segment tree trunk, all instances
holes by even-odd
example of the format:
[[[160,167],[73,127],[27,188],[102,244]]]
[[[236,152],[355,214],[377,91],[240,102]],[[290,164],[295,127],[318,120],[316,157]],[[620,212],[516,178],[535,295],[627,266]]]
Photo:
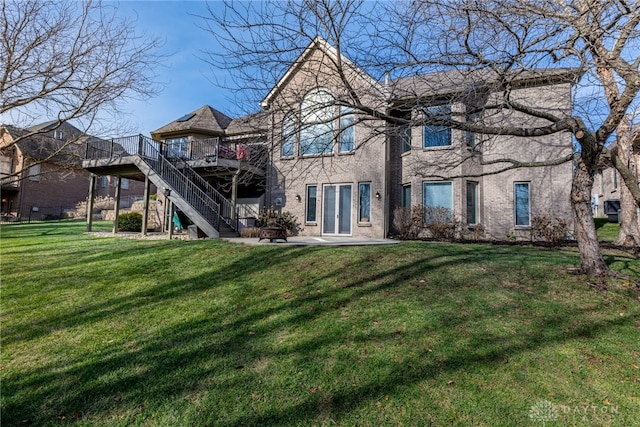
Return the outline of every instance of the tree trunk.
[[[638,207],[630,192],[624,183],[620,188],[620,205],[621,209],[620,214],[621,218],[620,225],[621,225],[619,233],[614,243],[618,245],[633,247],[640,246],[640,229],[638,221]]]
[[[574,215],[576,234],[580,257],[581,269],[584,274],[595,276],[603,276],[608,275],[610,271],[601,254],[595,226],[593,219],[591,207],[591,192],[593,184],[593,176],[592,169],[587,166],[583,159],[579,159],[576,166],[576,170],[573,177],[571,195],[572,210]]]
[[[640,231],[638,221],[638,204],[627,186],[631,185],[624,180],[620,188],[620,200],[621,204],[620,221],[621,227],[617,238],[615,244],[626,246],[640,246]],[[621,163],[628,168],[633,171],[636,166],[633,162],[632,132],[630,123],[626,118],[621,121],[616,130],[617,142],[617,147],[613,150]]]

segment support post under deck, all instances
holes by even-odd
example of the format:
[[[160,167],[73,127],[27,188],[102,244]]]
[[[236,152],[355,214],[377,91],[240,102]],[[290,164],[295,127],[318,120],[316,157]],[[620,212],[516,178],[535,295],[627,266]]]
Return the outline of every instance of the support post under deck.
[[[86,232],[92,232],[93,212],[94,199],[95,193],[96,177],[94,174],[90,174],[89,193],[87,203],[87,217],[86,222],[87,220]]]
[[[114,216],[113,233],[115,234],[119,231],[118,226],[119,228],[119,211],[120,207],[121,189],[121,184],[122,178],[119,176],[117,176],[116,179],[115,195]]]
[[[145,176],[144,191],[144,204],[142,222],[142,229],[141,231],[143,236],[147,236],[148,218],[149,209],[150,185],[150,181],[148,177],[149,176]]]

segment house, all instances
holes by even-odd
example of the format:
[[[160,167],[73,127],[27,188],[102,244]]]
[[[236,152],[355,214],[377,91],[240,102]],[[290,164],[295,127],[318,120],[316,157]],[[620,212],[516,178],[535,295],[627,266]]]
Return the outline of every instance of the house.
[[[453,71],[381,82],[375,81],[363,71],[343,58],[324,41],[316,39],[298,59],[262,102],[262,107],[272,115],[271,122],[283,124],[270,135],[277,135],[271,143],[281,149],[272,151],[270,186],[271,203],[291,212],[303,221],[303,233],[310,235],[337,235],[371,237],[385,237],[395,232],[393,225],[394,213],[399,207],[420,206],[446,209],[446,220],[453,220],[474,229],[481,224],[485,236],[496,238],[529,238],[533,217],[545,215],[571,223],[569,196],[572,173],[571,161],[552,167],[509,169],[499,174],[495,172],[513,164],[498,161],[507,157],[514,162],[549,161],[560,158],[570,159],[572,152],[571,134],[559,134],[536,138],[519,138],[507,136],[487,137],[432,124],[420,125],[420,115],[426,111],[447,118],[453,114],[488,123],[500,123],[518,120],[518,113],[506,112],[494,117],[474,117],[482,103],[488,103],[500,94],[475,89],[479,76]],[[545,70],[535,73],[524,73],[514,80],[511,97],[556,112],[570,112],[571,86],[574,76],[571,70]],[[354,96],[363,104],[407,120],[407,124],[391,128],[388,124],[350,108]],[[339,61],[350,74],[338,79],[338,69],[331,70]],[[334,118],[328,122],[317,116]]]
[[[611,164],[610,158],[602,157],[600,161],[599,167],[594,179],[592,194],[592,207],[594,217],[608,217],[611,222],[618,222],[618,211],[622,205],[620,205],[624,183],[618,172]],[[634,174],[636,179],[640,178],[640,130],[636,130],[633,134],[632,139],[631,153],[626,156],[629,160],[627,165]],[[614,143],[610,148],[611,152],[617,150],[617,144]]]
[[[569,198],[572,174],[572,139],[569,133],[538,137],[484,136],[446,126],[450,117],[465,117],[468,122],[498,125],[522,119],[515,110],[482,115],[482,107],[501,96],[495,77],[488,73],[452,71],[378,82],[319,37],[306,48],[260,103],[261,112],[238,119],[230,118],[206,105],[155,131],[150,139],[120,139],[104,151],[89,147],[84,167],[99,175],[129,168],[139,171],[165,192],[168,201],[186,214],[207,236],[219,237],[223,230],[236,233],[240,227],[238,207],[248,206],[288,211],[298,218],[301,234],[312,236],[346,236],[380,238],[398,233],[393,219],[404,209],[421,205],[432,219],[460,224],[462,233],[480,230],[488,238],[530,238],[531,223],[539,215],[571,222]],[[512,79],[511,97],[560,115],[570,113],[574,70],[551,69],[522,72]],[[561,157],[567,162],[542,167],[514,168],[515,164],[553,162]]]
[[[82,167],[88,136],[69,123],[58,124],[54,121],[40,124],[24,129],[4,124],[0,130],[0,180],[2,192],[2,218],[12,220],[26,220],[62,218],[75,209],[77,204],[87,198],[90,175]],[[127,203],[142,195],[141,186],[124,181],[123,200]],[[113,177],[104,176],[99,184],[97,194],[103,196],[114,196]]]

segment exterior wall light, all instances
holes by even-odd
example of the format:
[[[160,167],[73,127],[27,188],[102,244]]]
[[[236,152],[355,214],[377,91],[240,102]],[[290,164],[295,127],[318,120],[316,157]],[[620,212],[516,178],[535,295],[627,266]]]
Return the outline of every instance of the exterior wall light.
[[[376,199],[381,199],[381,196],[379,192],[377,191],[375,195]]]
[[[295,198],[299,203],[301,200],[301,196],[298,194],[296,194]]]

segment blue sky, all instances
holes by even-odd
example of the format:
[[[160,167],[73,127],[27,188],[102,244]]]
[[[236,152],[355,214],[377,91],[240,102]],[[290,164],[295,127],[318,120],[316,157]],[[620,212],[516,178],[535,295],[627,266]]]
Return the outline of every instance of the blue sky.
[[[234,118],[233,94],[211,83],[213,70],[201,58],[205,57],[203,49],[215,50],[215,40],[211,35],[198,27],[200,19],[196,15],[208,15],[207,4],[203,1],[162,1],[158,0],[136,1],[122,0],[105,4],[117,6],[117,14],[136,19],[136,26],[143,35],[159,37],[164,43],[163,52],[170,53],[157,70],[158,78],[164,84],[164,88],[158,96],[145,101],[129,102],[123,106],[131,114],[128,118],[138,132],[146,135],[185,114],[207,104]],[[222,5],[215,1],[208,1],[212,8]],[[225,78],[221,73],[218,78]]]

